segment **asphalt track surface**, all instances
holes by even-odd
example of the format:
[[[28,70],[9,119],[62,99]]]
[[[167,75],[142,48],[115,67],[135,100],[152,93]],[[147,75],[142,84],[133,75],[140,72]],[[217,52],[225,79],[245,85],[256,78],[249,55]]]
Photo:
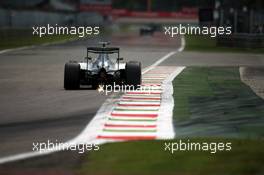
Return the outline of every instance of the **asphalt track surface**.
[[[152,37],[147,37],[143,38],[144,41],[150,43],[147,47],[145,44],[129,44],[129,39],[120,38],[116,39],[103,37],[105,38],[90,39],[79,41],[70,42],[66,44],[54,45],[4,53],[0,55],[0,136],[1,140],[0,149],[0,158],[24,152],[32,151],[32,142],[47,142],[47,140],[55,142],[64,142],[71,139],[80,133],[93,117],[107,97],[98,93],[97,91],[85,89],[81,90],[67,91],[63,90],[63,75],[65,62],[72,60],[82,60],[86,54],[85,46],[92,45],[98,43],[98,41],[113,40],[114,44],[121,47],[121,55],[126,61],[131,60],[137,60],[141,61],[143,67],[147,67],[169,52],[177,49],[180,45],[179,39],[174,39],[174,44],[171,48],[155,45],[151,48]]]
[[[157,43],[153,45],[153,38],[149,37],[144,37],[138,42],[131,38],[124,38],[98,38],[72,42],[65,44],[33,48],[19,51],[8,52],[0,55],[0,136],[1,140],[0,149],[0,158],[19,153],[31,151],[32,147],[32,142],[38,142],[50,140],[53,141],[64,142],[78,135],[90,121],[107,97],[99,94],[94,90],[85,90],[65,91],[63,88],[63,75],[64,63],[70,60],[82,60],[86,53],[85,48],[87,45],[91,45],[103,40],[113,40],[114,44],[121,47],[121,55],[126,61],[131,60],[138,60],[142,62],[143,67],[147,67],[168,53],[177,49],[180,45],[179,38],[174,38],[170,46],[159,45],[163,43]],[[163,66],[258,66],[264,66],[264,60],[263,55],[258,55],[239,53],[212,53],[190,52],[181,52],[172,56],[160,64]]]

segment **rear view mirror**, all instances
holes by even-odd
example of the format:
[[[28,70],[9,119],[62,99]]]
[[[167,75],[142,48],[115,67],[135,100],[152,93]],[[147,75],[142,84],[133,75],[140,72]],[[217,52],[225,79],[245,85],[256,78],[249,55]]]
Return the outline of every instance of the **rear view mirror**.
[[[89,60],[93,60],[92,59],[91,57],[85,57],[85,59]]]
[[[124,60],[125,59],[121,58],[123,57],[116,59],[120,61]]]

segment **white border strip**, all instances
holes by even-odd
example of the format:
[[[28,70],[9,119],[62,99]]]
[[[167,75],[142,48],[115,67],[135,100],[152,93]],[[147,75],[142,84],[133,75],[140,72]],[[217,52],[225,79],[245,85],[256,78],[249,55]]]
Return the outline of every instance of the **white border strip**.
[[[164,81],[162,85],[163,87],[162,99],[158,117],[157,126],[157,139],[172,139],[174,138],[176,134],[174,130],[173,123],[173,111],[174,105],[173,90],[173,86],[172,82],[174,78],[182,72],[185,68],[186,67],[176,67],[174,72],[168,76],[168,78]]]
[[[106,100],[100,108],[93,119],[92,119],[83,131],[77,136],[71,140],[67,141],[64,145],[72,145],[80,143],[84,143],[85,140],[87,144],[93,143],[96,144],[101,144],[107,142],[105,141],[110,142],[110,140],[96,139],[97,135],[99,130],[100,132],[103,128],[106,117],[112,109],[114,105],[112,104],[117,102],[117,99],[110,97],[110,98]],[[51,149],[53,150],[48,150],[40,152],[41,151],[31,152],[27,152],[0,158],[0,164],[26,159],[35,157],[40,156],[42,156],[56,152],[60,151],[62,150],[55,149]],[[145,69],[144,68],[143,74],[152,69],[171,56],[178,52],[180,52],[184,50],[185,45],[185,41],[184,37],[181,37],[181,47],[175,51],[171,52],[164,56],[153,64]],[[16,48],[15,50],[21,49],[25,49],[25,47],[23,48]],[[10,49],[7,51],[11,51],[15,49]],[[33,47],[35,46],[31,46],[29,47]]]

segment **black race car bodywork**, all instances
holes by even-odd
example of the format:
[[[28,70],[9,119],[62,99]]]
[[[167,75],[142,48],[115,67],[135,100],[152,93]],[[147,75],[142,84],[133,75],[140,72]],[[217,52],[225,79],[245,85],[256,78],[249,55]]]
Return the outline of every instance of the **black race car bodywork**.
[[[136,87],[141,84],[141,63],[136,61],[131,61],[126,63],[122,62],[123,58],[120,58],[120,49],[116,47],[106,47],[107,43],[103,42],[101,47],[87,47],[87,55],[84,61],[81,62],[71,61],[65,64],[64,77],[64,89],[76,89],[80,88],[80,85],[91,85],[93,89],[98,87],[98,85],[111,84],[115,82],[117,84],[123,84],[132,85]]]

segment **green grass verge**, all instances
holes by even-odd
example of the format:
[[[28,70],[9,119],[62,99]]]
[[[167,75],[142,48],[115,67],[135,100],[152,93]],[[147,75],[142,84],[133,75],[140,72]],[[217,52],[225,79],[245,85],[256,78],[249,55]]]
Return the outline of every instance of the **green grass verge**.
[[[232,67],[227,68],[217,67],[193,67],[185,69],[173,82],[175,104],[174,113],[174,118],[177,137],[191,137],[190,142],[202,142],[213,143],[217,142],[232,143],[232,151],[219,151],[213,154],[208,151],[177,151],[172,154],[164,149],[165,142],[175,142],[179,143],[179,139],[167,141],[149,141],[135,142],[113,143],[106,144],[101,146],[99,151],[90,153],[84,157],[77,172],[81,174],[113,174],[117,175],[122,174],[144,174],[207,175],[211,174],[222,175],[255,175],[264,173],[264,167],[262,166],[264,162],[264,143],[263,139],[264,133],[263,129],[264,125],[264,101],[254,94],[251,89],[242,83],[239,75],[238,68]],[[183,139],[184,143],[188,142],[188,139]]]
[[[185,35],[186,42],[187,44],[185,48],[185,51],[192,51],[211,52],[233,52],[252,53],[264,53],[264,48],[256,49],[235,48],[225,47],[221,47],[217,46],[216,42],[216,38],[213,38],[209,36],[201,35]]]
[[[175,104],[174,113],[174,118],[177,137],[191,137],[190,141],[195,143],[200,142],[213,143],[217,142],[232,143],[232,151],[219,151],[213,154],[208,151],[177,151],[172,154],[164,149],[165,142],[175,142],[179,143],[179,140],[163,141],[149,141],[135,142],[113,143],[105,144],[100,147],[100,151],[92,152],[85,156],[78,168],[77,173],[82,174],[113,174],[117,175],[126,174],[149,174],[202,175],[208,175],[212,174],[221,175],[255,175],[264,173],[264,152],[263,148],[264,144],[263,139],[264,133],[263,129],[264,125],[264,101],[254,94],[251,89],[242,83],[239,75],[238,68],[231,67],[227,68],[217,67],[193,67],[185,69],[173,82]],[[185,143],[189,141],[187,139],[183,139]]]
[[[215,142],[232,142],[232,151],[224,151],[213,154],[207,151],[178,151],[173,154],[167,151],[164,151],[165,146],[165,142],[179,142],[179,140],[163,141],[150,141],[134,142],[114,143],[102,145],[99,151],[89,153],[84,159],[77,172],[81,174],[91,174],[95,175],[102,174],[113,174],[118,175],[129,174],[133,175],[142,174],[149,174],[153,175],[157,174],[192,175],[209,175],[213,174],[218,175],[243,175],[264,174],[264,141],[250,140],[224,139],[195,139],[189,141],[194,142],[206,142],[210,143]]]
[[[186,69],[173,81],[175,106],[174,109],[174,120],[176,131],[178,136],[220,136],[229,137],[227,136],[258,138],[264,136],[264,132],[262,128],[264,127],[264,102],[261,98],[254,94],[250,88],[240,81],[240,77],[238,68],[195,67],[191,67]]]
[[[0,32],[0,36],[1,40],[0,45],[0,50],[1,50],[20,47],[24,46],[37,45],[41,44],[54,42],[67,40],[76,38],[77,40],[78,36],[76,35],[53,35],[45,36],[41,37],[32,35],[32,30],[24,29],[1,29]]]

